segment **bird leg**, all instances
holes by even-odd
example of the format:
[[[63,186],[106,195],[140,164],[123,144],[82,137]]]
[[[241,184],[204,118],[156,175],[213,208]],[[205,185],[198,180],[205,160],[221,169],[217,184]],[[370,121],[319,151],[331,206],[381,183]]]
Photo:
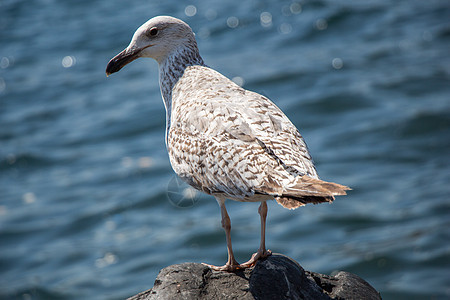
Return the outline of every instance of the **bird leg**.
[[[228,254],[228,260],[225,265],[220,267],[203,263],[205,265],[216,271],[227,271],[231,272],[240,269],[240,265],[235,259],[232,248],[231,237],[231,222],[225,206],[225,198],[217,198],[221,211],[222,221],[221,221],[223,229],[225,230],[227,246]]]
[[[239,266],[241,268],[247,268],[252,266],[260,259],[265,258],[271,255],[272,254],[270,250],[266,250],[265,245],[265,229],[267,213],[268,209],[267,206],[266,201],[262,201],[258,209],[258,213],[260,214],[261,226],[261,239],[260,246],[257,252],[253,254],[250,260],[244,263]]]

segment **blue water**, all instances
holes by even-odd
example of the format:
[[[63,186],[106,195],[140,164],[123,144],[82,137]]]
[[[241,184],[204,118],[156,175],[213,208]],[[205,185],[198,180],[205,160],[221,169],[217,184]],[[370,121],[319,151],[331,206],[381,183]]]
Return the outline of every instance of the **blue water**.
[[[159,269],[172,264],[190,261],[223,264],[226,259],[226,246],[218,206],[213,198],[197,194],[180,201],[170,195],[185,192],[184,187],[178,187],[164,145],[165,112],[160,96],[156,63],[148,59],[137,60],[107,79],[103,71],[109,59],[127,46],[134,30],[151,17],[165,14],[181,18],[190,24],[196,33],[201,53],[207,64],[249,89],[267,96],[283,109],[304,135],[322,178],[350,186],[354,190],[331,205],[323,204],[289,211],[274,203],[269,203],[267,245],[270,250],[294,257],[305,269],[329,274],[339,269],[358,274],[380,291],[384,299],[444,299],[450,297],[450,18],[450,5],[447,0],[305,1],[159,1],[108,1],[2,0],[0,4],[0,299],[121,299],[151,287]],[[239,262],[248,259],[259,245],[259,218],[256,204],[227,203],[233,226],[233,245]]]

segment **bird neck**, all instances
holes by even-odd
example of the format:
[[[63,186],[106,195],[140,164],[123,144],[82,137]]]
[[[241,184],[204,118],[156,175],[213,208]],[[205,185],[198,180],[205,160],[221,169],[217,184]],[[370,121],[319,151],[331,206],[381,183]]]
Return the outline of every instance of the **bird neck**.
[[[160,88],[166,111],[166,143],[167,141],[167,136],[171,120],[172,96],[172,91],[177,82],[183,75],[186,68],[190,66],[197,65],[205,66],[204,62],[199,53],[196,43],[194,42],[177,48],[168,55],[163,61],[159,63],[159,74]]]

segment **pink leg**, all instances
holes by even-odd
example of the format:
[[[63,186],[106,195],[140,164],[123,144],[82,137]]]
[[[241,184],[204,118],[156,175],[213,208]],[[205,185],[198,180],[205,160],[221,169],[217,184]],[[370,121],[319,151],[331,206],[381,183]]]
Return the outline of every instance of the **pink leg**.
[[[260,207],[259,205],[258,213],[260,214],[261,226],[261,239],[260,246],[257,252],[253,254],[251,259],[248,261],[240,265],[240,268],[247,268],[253,266],[259,259],[267,257],[271,255],[271,251],[270,250],[266,250],[265,243],[265,234],[266,220],[268,208],[267,207],[266,201],[262,201]]]
[[[221,271],[234,271],[240,269],[240,265],[235,259],[232,248],[231,237],[231,222],[225,206],[225,198],[216,198],[219,204],[221,210],[222,222],[222,226],[225,230],[227,246],[228,254],[228,259],[227,263],[223,266],[219,267],[214,265],[204,264],[204,265],[208,266],[214,270]]]

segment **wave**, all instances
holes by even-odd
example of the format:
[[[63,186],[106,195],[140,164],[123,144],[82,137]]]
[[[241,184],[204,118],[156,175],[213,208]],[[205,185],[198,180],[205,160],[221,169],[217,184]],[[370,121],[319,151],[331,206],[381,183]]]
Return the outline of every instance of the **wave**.
[[[39,167],[52,165],[55,161],[47,157],[37,155],[30,153],[22,153],[20,154],[9,154],[3,157],[0,157],[0,170],[5,170],[13,168],[22,167]]]

